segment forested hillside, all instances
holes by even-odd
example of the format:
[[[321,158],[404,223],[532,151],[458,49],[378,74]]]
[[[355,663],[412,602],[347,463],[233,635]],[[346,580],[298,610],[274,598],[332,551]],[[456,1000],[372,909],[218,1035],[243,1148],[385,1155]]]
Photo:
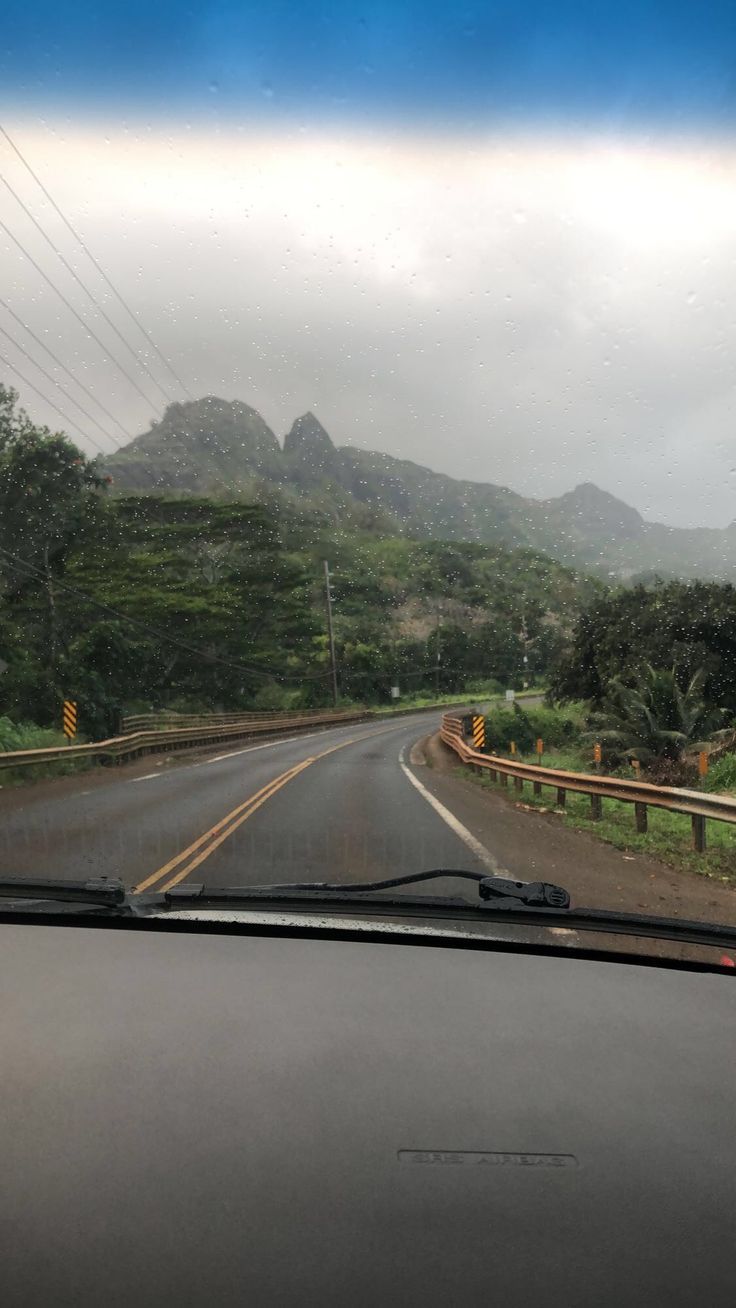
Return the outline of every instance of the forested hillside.
[[[121,709],[152,706],[279,707],[328,703],[329,677],[322,569],[327,558],[334,573],[337,662],[341,696],[353,701],[387,702],[392,684],[403,692],[472,690],[491,681],[520,686],[525,679],[548,673],[564,646],[581,605],[597,593],[596,583],[538,554],[488,545],[413,540],[346,528],[315,509],[152,494],[114,497],[95,467],[65,437],[39,431],[14,409],[13,396],[5,391],[0,436],[0,660],[0,713],[45,724],[57,721],[62,698],[78,700],[82,729],[91,735],[114,729]]]

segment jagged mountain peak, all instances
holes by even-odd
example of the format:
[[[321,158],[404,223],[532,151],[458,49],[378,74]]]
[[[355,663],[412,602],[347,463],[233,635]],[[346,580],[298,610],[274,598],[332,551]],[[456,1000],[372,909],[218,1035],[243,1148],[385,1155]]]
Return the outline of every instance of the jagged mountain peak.
[[[308,466],[315,472],[324,472],[332,465],[336,452],[335,447],[327,431],[310,410],[295,420],[284,441],[284,454]]]
[[[258,500],[276,495],[333,521],[348,524],[373,518],[377,530],[402,533],[418,538],[477,542],[544,552],[564,563],[629,577],[647,570],[669,575],[732,578],[736,567],[736,529],[687,530],[646,522],[634,508],[589,481],[559,497],[541,501],[525,497],[498,485],[463,481],[391,455],[342,446],[336,449],[326,429],[311,411],[296,418],[282,446],[258,412],[245,403],[208,396],[200,400],[170,405],[159,423],[106,461],[116,493],[131,491],[177,493]]]

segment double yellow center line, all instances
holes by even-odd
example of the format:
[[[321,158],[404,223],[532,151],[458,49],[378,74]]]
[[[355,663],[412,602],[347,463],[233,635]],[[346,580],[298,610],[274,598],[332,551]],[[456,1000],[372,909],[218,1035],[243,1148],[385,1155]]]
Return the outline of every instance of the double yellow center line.
[[[302,761],[273,779],[243,802],[147,878],[134,887],[134,893],[141,893],[154,887],[159,891],[168,891],[182,881],[204,861],[231,835],[269,799],[298,775],[317,761],[347,746],[387,732],[385,728],[380,731],[370,733],[344,741]],[[397,730],[393,727],[387,730]]]

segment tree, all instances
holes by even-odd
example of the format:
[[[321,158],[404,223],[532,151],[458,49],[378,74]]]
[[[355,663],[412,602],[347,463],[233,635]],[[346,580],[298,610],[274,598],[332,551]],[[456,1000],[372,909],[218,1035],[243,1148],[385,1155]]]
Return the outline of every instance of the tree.
[[[645,765],[659,758],[678,762],[687,746],[706,739],[723,724],[725,710],[709,706],[703,693],[708,679],[708,669],[699,668],[683,689],[679,686],[676,669],[656,669],[646,664],[636,685],[630,687],[617,677],[611,681],[599,711],[591,716],[592,734],[610,751],[636,758]]]
[[[666,582],[647,587],[620,588],[598,597],[580,613],[564,654],[558,660],[551,676],[550,698],[562,701],[584,699],[600,705],[613,679],[634,677],[646,663],[659,668],[675,664],[683,681],[692,678],[701,666],[709,672],[705,695],[707,701],[736,712],[736,589],[730,584],[695,582]]]
[[[77,544],[84,533],[99,525],[100,492],[105,483],[96,466],[65,435],[35,426],[17,404],[17,392],[0,385],[0,546],[24,564],[41,569],[47,578],[58,568],[72,543]],[[22,585],[29,574],[28,566],[24,569],[5,555],[0,566],[6,588],[12,592]]]

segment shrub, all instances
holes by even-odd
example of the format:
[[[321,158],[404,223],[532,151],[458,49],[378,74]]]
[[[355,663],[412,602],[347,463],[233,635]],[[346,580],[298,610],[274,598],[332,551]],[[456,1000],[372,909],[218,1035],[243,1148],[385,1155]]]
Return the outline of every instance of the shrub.
[[[0,716],[0,751],[10,751],[57,746],[65,743],[65,737],[61,731],[50,728],[42,728],[30,723],[15,723],[5,716]]]
[[[705,779],[705,788],[710,791],[723,791],[736,790],[736,754],[728,753],[712,764]]]
[[[572,710],[564,711],[542,707],[525,709],[515,703],[511,708],[502,707],[493,711],[486,719],[486,741],[488,749],[509,752],[511,740],[516,742],[517,751],[522,754],[534,752],[536,739],[541,737],[546,750],[563,747],[577,741],[580,731],[580,724]]]

